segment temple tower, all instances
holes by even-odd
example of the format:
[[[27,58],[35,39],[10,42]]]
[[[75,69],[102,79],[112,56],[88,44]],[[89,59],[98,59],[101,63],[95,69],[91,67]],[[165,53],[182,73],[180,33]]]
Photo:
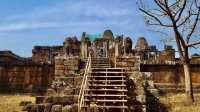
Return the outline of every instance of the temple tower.
[[[81,58],[87,58],[89,53],[89,40],[86,36],[86,32],[83,32],[81,39]]]

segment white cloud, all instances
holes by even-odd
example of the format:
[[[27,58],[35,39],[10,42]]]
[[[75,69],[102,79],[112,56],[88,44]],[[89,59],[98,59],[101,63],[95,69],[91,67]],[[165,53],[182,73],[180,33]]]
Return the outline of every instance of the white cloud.
[[[54,23],[48,23],[34,22],[22,22],[18,23],[13,23],[5,25],[1,25],[0,27],[0,31],[2,32],[7,31],[15,31],[18,30],[16,31],[20,30],[31,29],[42,28],[53,27],[57,27],[58,25]]]
[[[120,21],[116,20],[114,21],[110,20],[108,21],[104,21],[96,20],[94,21],[77,21],[65,23],[53,22],[22,22],[6,24],[0,26],[0,32],[13,31],[17,31],[30,29],[47,28],[64,28],[69,27],[67,28],[74,27],[84,27],[82,26],[88,27],[92,26],[107,25],[113,26],[116,25],[123,25],[128,23],[129,21],[130,20]]]
[[[34,9],[21,14],[12,15],[8,15],[1,23],[0,21],[0,31],[17,31],[29,29],[46,28],[54,28],[71,27],[75,27],[91,25],[107,24],[112,25],[121,25],[126,22],[126,24],[128,20],[130,22],[129,18],[134,16],[133,15],[132,10],[128,7],[126,6],[126,2],[122,2],[121,4],[113,2],[113,4],[107,4],[103,2],[92,2],[87,0],[81,1],[83,0],[75,2],[70,1],[62,2],[51,6],[37,7]]]

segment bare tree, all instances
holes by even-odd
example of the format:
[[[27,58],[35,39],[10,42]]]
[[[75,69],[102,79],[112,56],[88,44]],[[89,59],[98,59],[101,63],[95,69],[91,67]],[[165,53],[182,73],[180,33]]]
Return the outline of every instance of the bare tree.
[[[168,30],[174,33],[174,36],[180,57],[181,62],[183,66],[185,77],[185,85],[186,101],[189,102],[194,102],[193,92],[192,87],[192,83],[190,65],[190,61],[189,48],[194,47],[200,44],[200,38],[198,38],[199,34],[199,33],[196,29],[198,28],[199,22],[200,9],[199,2],[198,0],[138,0],[137,3],[139,7],[139,10],[143,13],[146,24],[161,28],[161,27],[166,28],[162,30],[164,31]]]

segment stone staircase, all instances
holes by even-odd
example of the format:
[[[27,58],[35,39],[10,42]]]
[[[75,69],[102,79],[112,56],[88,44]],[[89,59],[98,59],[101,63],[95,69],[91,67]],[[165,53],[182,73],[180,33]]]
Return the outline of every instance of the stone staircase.
[[[109,59],[107,58],[92,58],[91,61],[91,68],[88,77],[87,85],[87,89],[84,90],[84,100],[83,105],[81,110],[86,112],[91,111],[91,109],[95,110],[99,112],[126,112],[127,108],[128,108],[127,103],[127,95],[126,80],[126,76],[125,69],[121,68],[112,68],[109,62]]]
[[[110,63],[110,60],[107,58],[93,58],[89,57],[87,61],[84,73],[83,75],[77,75],[59,76],[59,75],[55,77],[55,84],[53,84],[55,89],[50,89],[49,93],[44,96],[36,96],[36,102],[26,105],[23,110],[29,112],[68,112],[66,111],[73,112],[146,112],[146,97],[143,85],[143,75],[139,71],[139,63],[137,58],[122,58],[117,61],[117,67],[113,67]]]

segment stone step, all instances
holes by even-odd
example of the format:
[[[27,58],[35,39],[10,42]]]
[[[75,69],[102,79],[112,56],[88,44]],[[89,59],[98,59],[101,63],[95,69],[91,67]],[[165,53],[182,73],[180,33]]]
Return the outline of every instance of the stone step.
[[[119,102],[127,102],[127,100],[106,100],[108,99],[102,100],[103,99],[99,100],[101,99],[96,99],[92,101],[97,102],[114,102],[112,103]],[[83,100],[87,102],[91,100],[88,99]]]
[[[88,78],[126,78],[126,76],[88,76]]]
[[[94,64],[90,66],[93,67],[94,66],[99,67],[97,66],[104,67],[102,66],[109,67],[107,66],[111,67],[111,65],[107,64],[100,64],[102,65],[97,64]]]
[[[91,94],[85,94],[84,96],[88,97],[92,96],[103,97],[127,97],[127,95],[115,94],[95,94],[89,95]]]
[[[106,74],[106,73],[113,74],[125,74],[127,72],[114,71],[92,71],[88,73],[93,73],[96,74],[94,73]]]
[[[110,59],[107,57],[93,57],[90,59]]]
[[[91,63],[109,63],[109,60],[91,60]]]
[[[129,90],[123,89],[85,89],[85,91],[110,91],[123,92],[127,92]]]
[[[92,61],[91,65],[110,65],[110,63],[93,63]]]
[[[87,80],[90,82],[109,82],[107,83],[112,82],[126,82],[126,80]]]
[[[126,85],[120,84],[122,85],[118,84],[119,85],[113,84],[105,84],[107,85],[103,84],[90,84],[87,86],[91,86],[102,87],[126,87]]]
[[[92,59],[91,62],[109,62],[109,60],[107,59]]]
[[[112,66],[91,66],[91,68],[110,68]]]
[[[103,108],[114,109],[128,109],[128,106],[102,106],[98,105],[95,107],[99,108]],[[88,106],[85,105],[85,106],[82,107],[85,108],[90,107]]]
[[[104,69],[107,70],[105,69],[110,70],[126,70],[123,68],[93,68],[94,70],[97,69]]]
[[[100,62],[102,63],[91,63],[91,65],[110,65],[110,63],[106,63]]]

